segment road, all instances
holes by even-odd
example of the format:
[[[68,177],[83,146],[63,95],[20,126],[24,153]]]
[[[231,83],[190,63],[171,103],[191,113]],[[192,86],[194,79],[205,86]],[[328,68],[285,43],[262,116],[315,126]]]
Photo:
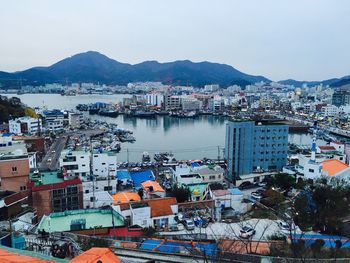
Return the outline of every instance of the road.
[[[60,155],[66,144],[67,140],[67,136],[61,135],[60,136],[56,138],[51,146],[47,152],[41,163],[39,165],[39,169],[44,170],[57,170],[58,168],[58,163]]]

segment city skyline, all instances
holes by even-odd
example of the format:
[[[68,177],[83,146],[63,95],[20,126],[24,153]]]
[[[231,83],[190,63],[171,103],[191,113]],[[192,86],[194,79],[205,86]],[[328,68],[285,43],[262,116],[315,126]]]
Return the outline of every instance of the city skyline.
[[[292,79],[303,80],[321,80],[349,75],[350,55],[347,49],[350,43],[350,39],[345,33],[350,19],[345,15],[350,6],[347,1],[286,1],[282,3],[275,1],[222,1],[218,4],[210,1],[184,1],[166,1],[152,0],[145,3],[134,1],[123,2],[119,1],[104,1],[102,5],[96,1],[61,1],[57,3],[49,3],[39,0],[31,0],[18,5],[17,1],[5,1],[0,4],[0,22],[3,26],[0,47],[0,70],[10,72],[19,71],[36,66],[48,66],[66,57],[90,50],[95,50],[121,62],[135,64],[147,60],[155,60],[162,62],[188,59],[195,62],[206,61],[228,64],[243,72],[254,75],[262,75],[273,80]]]

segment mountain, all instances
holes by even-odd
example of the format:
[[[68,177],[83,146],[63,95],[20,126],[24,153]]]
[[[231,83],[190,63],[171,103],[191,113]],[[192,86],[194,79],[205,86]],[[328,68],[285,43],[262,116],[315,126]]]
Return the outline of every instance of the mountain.
[[[244,73],[228,65],[208,62],[207,61],[197,63],[187,60],[164,63],[160,63],[156,61],[147,61],[133,65],[119,62],[95,51],[87,51],[62,60],[48,67],[36,67],[15,73],[0,72],[0,83],[5,87],[18,87],[20,82],[23,86],[27,84],[35,85],[48,83],[87,82],[109,84],[124,85],[130,82],[145,81],[160,81],[165,84],[182,85],[191,85],[200,87],[206,84],[218,84],[223,87],[226,87],[235,84],[243,86],[260,81],[270,82],[270,80],[262,76],[255,76]]]
[[[323,84],[321,85],[326,86],[328,85],[332,87],[339,87],[348,84],[350,84],[350,76],[345,76],[341,78],[334,78],[321,81],[301,81],[290,79],[279,81],[277,82],[284,85],[292,85],[296,87],[301,87],[304,85],[302,84],[307,84],[309,86],[313,86]]]

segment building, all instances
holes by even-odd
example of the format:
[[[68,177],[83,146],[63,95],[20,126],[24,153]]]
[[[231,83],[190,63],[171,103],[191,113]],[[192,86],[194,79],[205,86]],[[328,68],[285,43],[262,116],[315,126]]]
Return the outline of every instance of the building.
[[[28,195],[26,191],[18,192],[8,191],[4,190],[3,192],[1,189],[0,194],[0,221],[5,220],[7,220],[16,216],[21,212],[22,212],[22,203],[27,200]]]
[[[73,129],[79,129],[81,126],[81,122],[82,124],[83,117],[82,113],[73,112],[69,112],[68,115],[68,119],[69,127]]]
[[[41,119],[34,118],[28,117],[21,117],[13,120],[9,120],[9,132],[15,134],[27,134],[31,135],[38,134],[41,130],[42,126],[42,122]]]
[[[266,122],[242,121],[237,121],[233,122],[229,122],[226,127],[225,156],[228,166],[228,172],[227,176],[229,180],[233,182],[248,180],[258,182],[260,181],[260,177],[258,173],[281,171],[287,162],[288,138],[288,125]]]
[[[214,92],[218,91],[220,88],[221,87],[217,84],[211,84],[209,85],[205,85],[204,87],[204,91],[207,92],[211,93]]]
[[[323,112],[325,116],[332,116],[330,117],[337,115],[339,112],[339,110],[337,106],[333,105],[327,105],[322,107],[322,112]]]
[[[218,165],[212,166],[214,165],[208,166],[210,165],[204,165],[202,166],[194,167],[194,169],[193,170],[199,174],[202,178],[202,181],[205,183],[223,183],[224,179],[224,169],[222,168]]]
[[[146,97],[147,104],[153,106],[162,107],[164,103],[164,95],[159,93],[150,93],[145,95]]]
[[[79,178],[64,180],[63,175],[59,173],[50,171],[44,172],[35,171],[30,174],[30,182],[28,183],[28,187],[30,204],[35,208],[36,208],[38,217],[49,214],[53,212],[63,212],[69,210],[74,210],[83,208],[83,189],[81,180]]]
[[[12,153],[6,154],[0,154],[0,189],[17,192],[26,190],[30,171],[28,154],[24,153],[20,150]]]
[[[124,220],[122,216],[114,210],[109,208],[107,209],[88,209],[71,211],[67,211],[63,213],[52,213],[48,215],[43,216],[37,228],[40,231],[44,230],[49,233],[54,232],[71,232],[79,234],[94,235],[108,235],[109,228],[110,229],[116,228],[124,226]]]
[[[178,213],[178,205],[175,197],[168,197],[162,198],[143,200],[138,202],[131,202],[128,204],[120,204],[113,207],[113,209],[123,216],[125,218],[130,218],[130,225],[138,225],[142,227],[142,228],[153,227],[157,229],[163,229],[169,227],[170,225],[177,224],[175,218]]]
[[[350,103],[350,91],[348,87],[345,86],[340,88],[336,90],[335,90],[332,96],[332,104],[338,107],[343,106],[349,105]]]
[[[93,154],[92,161],[92,168],[94,176],[105,178],[114,178],[117,170],[117,153],[112,151],[105,151],[95,150]]]
[[[199,184],[203,182],[203,180],[199,173],[194,171],[194,168],[189,166],[186,164],[181,164],[177,166],[176,165],[175,170],[172,169],[170,170],[172,174],[173,182],[177,184],[179,186],[193,184]]]
[[[141,185],[142,190],[143,188],[144,198],[150,199],[155,198],[161,198],[166,196],[165,191],[160,185],[157,181],[147,180],[149,181],[142,182]]]
[[[198,111],[202,109],[202,102],[195,98],[189,97],[182,97],[181,102],[182,111],[186,112],[193,111]]]
[[[65,119],[64,112],[61,111],[56,109],[57,110],[45,111],[43,113],[44,120],[45,126],[45,128],[52,131],[62,130],[64,127],[64,123]]]
[[[180,96],[170,95],[165,95],[164,97],[165,103],[165,110],[180,110],[181,108],[181,98]]]
[[[90,175],[90,152],[84,151],[74,151],[64,150],[66,151],[62,151],[59,160],[59,164],[60,168],[64,171],[64,175],[67,177],[78,177],[82,178],[87,176]]]

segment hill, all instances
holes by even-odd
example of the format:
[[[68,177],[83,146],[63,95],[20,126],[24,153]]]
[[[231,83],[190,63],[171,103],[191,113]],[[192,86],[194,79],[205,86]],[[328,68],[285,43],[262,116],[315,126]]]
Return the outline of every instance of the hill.
[[[81,53],[62,60],[48,67],[36,67],[15,73],[0,72],[0,81],[4,87],[9,86],[18,87],[19,79],[22,84],[35,85],[48,83],[85,82],[101,83],[106,84],[124,85],[130,82],[145,81],[159,81],[165,84],[182,85],[191,85],[199,87],[209,84],[218,84],[223,87],[226,87],[235,84],[243,86],[260,81],[270,82],[270,80],[262,76],[255,76],[244,73],[231,66],[224,64],[213,63],[205,61],[196,63],[188,60],[160,63],[156,61],[147,61],[133,65],[119,62],[95,51],[88,51],[90,52]]]

